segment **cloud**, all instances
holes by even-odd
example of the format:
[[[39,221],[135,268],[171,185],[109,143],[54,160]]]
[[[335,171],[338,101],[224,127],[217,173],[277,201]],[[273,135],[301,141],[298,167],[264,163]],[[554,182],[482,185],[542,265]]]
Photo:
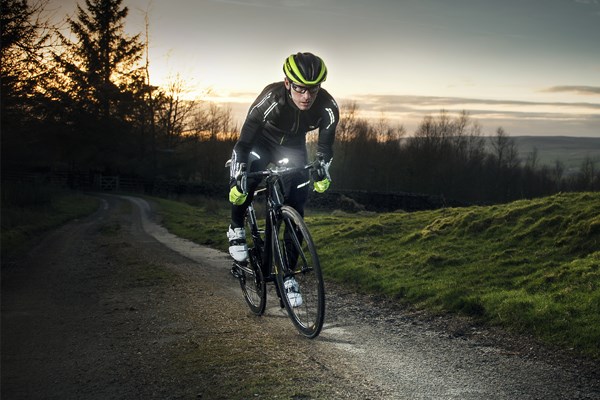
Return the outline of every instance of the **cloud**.
[[[576,103],[554,102],[537,102],[513,100],[503,100],[449,97],[423,96],[397,95],[361,95],[353,98],[361,107],[363,105],[371,107],[378,106],[383,109],[389,109],[387,107],[416,109],[422,107],[433,107],[438,109],[448,107],[456,108],[461,107],[468,109],[477,106],[491,106],[522,107],[524,106],[537,107],[583,108],[587,109],[600,110],[600,103],[592,103],[580,102]],[[590,94],[593,89],[597,91],[592,93],[600,93],[600,88],[596,87],[585,87]]]
[[[253,1],[231,0],[210,0],[211,2],[215,3],[230,4],[230,5],[243,6],[258,7],[265,8],[270,6],[264,2],[260,1]]]
[[[560,92],[568,92],[575,93],[581,95],[600,95],[600,87],[592,86],[555,86],[542,90],[545,92],[555,93]]]
[[[426,96],[398,95],[383,95],[371,94],[339,99],[342,110],[347,103],[356,102],[360,116],[369,120],[383,119],[402,124],[410,131],[420,124],[425,116],[436,116],[441,110],[453,116],[465,111],[486,129],[499,126],[510,128],[511,134],[562,135],[599,137],[600,133],[600,103],[588,103],[538,102],[528,101]]]
[[[306,7],[311,5],[311,1],[301,0],[209,0],[215,3],[230,4],[230,5],[243,6],[256,7],[263,8],[284,7],[295,8],[302,7]]]

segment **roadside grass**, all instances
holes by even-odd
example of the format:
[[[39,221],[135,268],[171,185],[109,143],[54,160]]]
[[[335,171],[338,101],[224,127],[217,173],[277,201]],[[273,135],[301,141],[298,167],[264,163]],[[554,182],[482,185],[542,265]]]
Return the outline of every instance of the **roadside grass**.
[[[162,225],[172,233],[180,237],[185,238],[199,244],[208,246],[226,251],[228,247],[228,243],[225,234],[230,219],[228,206],[224,202],[206,197],[200,197],[188,198],[181,202],[159,198],[147,198],[158,205],[158,213],[160,217]]]
[[[481,323],[500,326],[512,331],[532,335],[549,344],[556,345],[600,359],[600,193],[567,193],[539,199],[525,200],[496,206],[456,208],[410,213],[389,213],[364,215],[336,213],[307,213],[306,219],[319,250],[322,266],[327,279],[354,287],[357,291],[376,294],[437,313],[459,313],[473,318]],[[165,227],[175,234],[205,245],[227,251],[225,232],[229,218],[228,204],[202,198],[193,205],[161,199],[154,199],[158,205]]]
[[[98,208],[99,200],[81,193],[67,190],[48,184],[16,184],[8,183],[2,185],[1,224],[0,238],[2,258],[15,254],[25,249],[27,243],[41,233],[48,231],[61,225],[70,220],[91,214]]]

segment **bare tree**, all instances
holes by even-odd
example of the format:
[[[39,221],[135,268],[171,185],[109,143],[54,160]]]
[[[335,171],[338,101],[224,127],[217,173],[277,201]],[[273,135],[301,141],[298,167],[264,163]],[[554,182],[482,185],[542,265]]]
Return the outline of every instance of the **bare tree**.
[[[351,140],[354,136],[356,127],[356,123],[358,119],[358,106],[356,102],[352,102],[341,107],[340,121],[339,121],[336,132],[336,140],[339,142],[346,142]]]
[[[535,146],[527,155],[527,157],[525,163],[525,167],[533,171],[534,170],[538,167],[539,161],[538,149]]]
[[[400,140],[406,135],[406,130],[403,125],[392,126],[384,115],[382,114],[377,122],[374,127],[375,136],[378,142],[383,143],[394,143],[399,144]]]
[[[176,76],[171,78],[166,87],[159,91],[155,104],[157,139],[160,147],[164,151],[173,151],[180,143],[193,136],[193,131],[190,131],[191,118],[197,105],[196,100],[188,100],[184,98],[187,91],[186,84],[178,73]]]
[[[587,156],[582,163],[578,174],[577,185],[579,190],[597,190],[600,182],[598,182],[598,174],[596,170],[596,166],[594,161],[591,157]]]
[[[554,182],[555,188],[556,191],[560,191],[562,186],[565,167],[564,163],[559,160],[556,160],[552,172],[552,177]]]
[[[205,141],[224,140],[233,140],[237,135],[237,128],[232,125],[233,120],[231,107],[226,107],[220,106],[216,103],[212,102],[200,102],[194,110],[191,129],[198,138]]]
[[[508,136],[508,135],[502,127],[498,127],[496,132],[496,136],[492,138],[492,145],[499,168],[513,168],[518,166],[520,162],[518,156],[518,151],[514,139]]]

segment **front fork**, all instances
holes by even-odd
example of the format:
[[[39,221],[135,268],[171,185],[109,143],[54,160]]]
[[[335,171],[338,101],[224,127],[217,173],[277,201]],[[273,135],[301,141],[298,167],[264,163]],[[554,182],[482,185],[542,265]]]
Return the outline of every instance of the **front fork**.
[[[274,281],[277,295],[280,301],[280,308],[285,308],[282,298],[285,294],[285,289],[278,284],[277,275],[279,273],[278,268],[282,267],[275,259],[275,257],[280,257],[285,260],[285,254],[279,254],[277,232],[275,228],[278,220],[281,220],[281,205],[276,205],[270,208],[269,217],[269,223],[267,226],[265,234],[265,239],[269,246],[265,246],[265,252],[264,259],[266,263],[270,262],[271,268],[272,272],[270,275],[270,280]]]

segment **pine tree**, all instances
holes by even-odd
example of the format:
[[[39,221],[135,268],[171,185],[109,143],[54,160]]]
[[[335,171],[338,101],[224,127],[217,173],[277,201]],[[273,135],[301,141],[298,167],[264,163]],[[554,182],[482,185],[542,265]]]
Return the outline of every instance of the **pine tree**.
[[[0,0],[0,77],[1,89],[0,102],[2,142],[2,167],[19,168],[28,162],[41,163],[47,152],[47,142],[41,143],[46,139],[40,132],[39,126],[43,126],[48,100],[46,90],[49,80],[49,67],[47,63],[52,45],[50,38],[53,28],[43,17],[44,1],[38,1],[30,4],[25,0]]]
[[[63,42],[66,50],[60,57],[65,73],[71,80],[71,92],[77,95],[79,100],[86,101],[90,112],[101,118],[118,117],[121,109],[118,102],[123,101],[131,87],[143,78],[140,62],[143,54],[143,45],[138,34],[130,38],[124,34],[124,21],[128,14],[128,7],[121,8],[122,0],[86,0],[87,11],[77,5],[77,20],[70,19],[69,24],[72,32],[78,40],[74,43],[63,37]]]
[[[80,162],[90,163],[102,168],[119,168],[130,159],[130,153],[135,144],[133,137],[135,108],[143,103],[144,75],[142,59],[144,47],[139,35],[129,36],[124,33],[124,21],[128,14],[128,8],[121,6],[123,0],[85,0],[86,10],[78,5],[76,19],[68,19],[70,30],[77,40],[73,41],[62,35],[63,51],[56,55],[56,61],[60,64],[63,74],[64,82],[61,96],[65,105],[64,109],[70,113],[73,127],[72,138],[79,143],[75,146],[79,152],[76,156]]]

